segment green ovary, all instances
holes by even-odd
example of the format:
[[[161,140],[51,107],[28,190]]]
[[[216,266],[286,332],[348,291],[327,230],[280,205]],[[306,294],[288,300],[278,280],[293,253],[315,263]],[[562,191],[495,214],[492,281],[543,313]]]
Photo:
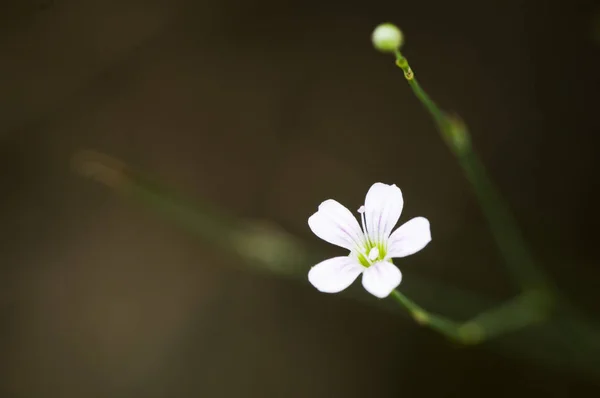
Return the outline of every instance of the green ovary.
[[[385,259],[386,251],[386,245],[381,242],[373,243],[368,241],[362,252],[357,252],[357,257],[360,264],[367,268],[373,264],[377,262],[381,261]],[[371,261],[368,256],[375,247],[378,251],[378,256]]]

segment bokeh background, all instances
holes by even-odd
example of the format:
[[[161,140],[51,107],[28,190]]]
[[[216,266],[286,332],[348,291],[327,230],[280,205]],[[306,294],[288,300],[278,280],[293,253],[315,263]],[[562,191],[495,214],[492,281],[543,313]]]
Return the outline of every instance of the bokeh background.
[[[153,176],[191,198],[215,203],[235,217],[269,221],[324,253],[341,253],[310,234],[306,221],[322,200],[333,197],[353,209],[359,207],[369,186],[376,181],[399,184],[405,196],[404,221],[419,214],[432,220],[433,241],[424,251],[400,262],[405,286],[410,287],[411,275],[502,300],[516,293],[465,177],[391,59],[371,49],[370,34],[376,24],[389,20],[401,25],[407,39],[404,51],[421,83],[442,107],[456,111],[468,122],[476,148],[512,209],[539,262],[569,300],[592,318],[599,319],[597,244],[597,105],[600,34],[600,8],[591,1],[506,0],[296,2],[209,0],[3,0],[0,9],[0,397],[251,397],[592,396],[600,390],[599,371],[536,361],[486,345],[462,348],[371,301],[319,294],[301,274],[287,279],[240,265],[221,247],[195,237],[179,224],[73,171],[72,156],[83,148],[101,151]]]

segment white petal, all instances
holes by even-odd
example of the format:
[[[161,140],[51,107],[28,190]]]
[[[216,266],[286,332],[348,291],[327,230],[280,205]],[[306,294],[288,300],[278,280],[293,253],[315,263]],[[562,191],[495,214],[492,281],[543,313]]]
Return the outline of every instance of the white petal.
[[[353,250],[364,245],[364,235],[361,228],[353,214],[345,207],[336,201],[331,199],[323,202],[319,207],[318,211],[308,219],[309,226],[315,235],[324,240],[332,244],[343,247],[350,250]]]
[[[398,221],[403,208],[403,197],[399,188],[395,185],[389,185],[381,183],[376,183],[371,186],[366,196],[365,203],[365,211],[366,227],[369,235],[372,241],[377,242],[387,239]]]
[[[348,256],[337,257],[326,260],[312,267],[308,274],[309,282],[320,291],[326,293],[337,293],[347,288],[365,269],[356,259]]]
[[[399,285],[402,279],[402,275],[399,269],[395,265],[388,261],[384,261],[373,264],[363,272],[362,283],[364,288],[373,295],[379,298],[385,298]]]
[[[388,242],[388,246],[386,256],[388,258],[395,258],[404,257],[416,253],[425,247],[431,240],[430,223],[426,218],[421,217],[417,217],[410,220],[401,226],[395,231],[391,235]]]

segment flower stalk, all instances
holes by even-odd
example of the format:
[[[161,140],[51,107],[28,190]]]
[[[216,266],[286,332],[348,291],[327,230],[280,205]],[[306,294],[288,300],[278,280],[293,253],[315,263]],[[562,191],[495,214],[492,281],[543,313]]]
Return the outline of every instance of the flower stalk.
[[[499,248],[513,277],[523,290],[540,289],[551,290],[549,282],[543,272],[537,266],[508,207],[491,181],[482,163],[470,144],[470,137],[465,123],[457,116],[448,114],[440,109],[419,84],[407,60],[400,51],[395,51],[396,63],[404,72],[407,81],[416,96],[433,118],[442,137],[457,157],[460,165],[473,188]]]
[[[472,187],[492,232],[495,241],[503,257],[509,271],[522,293],[507,304],[486,312],[466,323],[460,324],[441,317],[429,314],[398,292],[393,293],[393,297],[410,312],[419,323],[428,325],[434,329],[448,336],[463,342],[482,341],[485,336],[495,335],[527,326],[549,316],[556,301],[554,288],[542,270],[537,266],[517,224],[508,207],[489,177],[482,163],[473,148],[467,126],[458,116],[443,111],[430,97],[417,81],[415,74],[406,58],[398,48],[393,52],[396,65],[403,70],[406,81],[417,98],[431,115],[441,136],[457,158],[461,167]],[[496,322],[501,318],[504,323]],[[524,312],[528,317],[521,316]]]

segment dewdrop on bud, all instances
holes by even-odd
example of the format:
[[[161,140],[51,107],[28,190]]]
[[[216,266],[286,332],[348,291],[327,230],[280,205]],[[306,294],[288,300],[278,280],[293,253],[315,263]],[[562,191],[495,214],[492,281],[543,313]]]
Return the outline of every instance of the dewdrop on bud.
[[[394,25],[390,23],[383,23],[376,27],[372,34],[372,41],[375,48],[381,52],[385,52],[392,53],[400,49],[403,43],[403,35],[399,28]]]

